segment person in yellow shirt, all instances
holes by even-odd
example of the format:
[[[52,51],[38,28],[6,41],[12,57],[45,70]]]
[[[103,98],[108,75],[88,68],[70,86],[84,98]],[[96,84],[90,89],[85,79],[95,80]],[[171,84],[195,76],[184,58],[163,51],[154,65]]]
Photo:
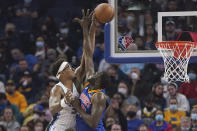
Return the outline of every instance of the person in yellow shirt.
[[[178,103],[176,98],[175,97],[171,97],[173,98],[170,98],[169,102],[170,104],[168,108],[164,113],[165,117],[164,119],[174,127],[176,127],[180,125],[181,119],[183,116],[186,116],[186,112],[179,110],[178,109],[177,105]]]
[[[17,91],[16,92],[16,88],[15,84],[13,80],[8,80],[5,86],[6,88],[6,96],[9,102],[13,104],[14,104],[19,108],[20,112],[23,112],[27,107],[27,103],[26,99],[24,95]]]

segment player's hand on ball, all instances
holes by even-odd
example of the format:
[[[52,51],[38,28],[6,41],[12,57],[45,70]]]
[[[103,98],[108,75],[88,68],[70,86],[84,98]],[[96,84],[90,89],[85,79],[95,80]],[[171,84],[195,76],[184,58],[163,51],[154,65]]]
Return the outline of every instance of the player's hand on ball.
[[[89,24],[90,24],[93,13],[92,11],[90,14],[90,10],[89,8],[85,14],[85,12],[83,8],[82,11],[82,19],[76,18],[73,19],[74,22],[78,22],[82,27],[86,26],[87,28]]]
[[[92,16],[92,26],[97,27],[99,27],[101,24],[96,18],[94,13]]]

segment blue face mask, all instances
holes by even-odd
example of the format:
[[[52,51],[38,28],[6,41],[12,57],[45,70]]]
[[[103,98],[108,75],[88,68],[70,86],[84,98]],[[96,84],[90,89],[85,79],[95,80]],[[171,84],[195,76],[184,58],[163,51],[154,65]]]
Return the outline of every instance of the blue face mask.
[[[191,119],[193,120],[197,120],[197,114],[196,113],[192,113],[194,114],[191,114]]]
[[[159,114],[160,115],[156,115],[155,118],[156,121],[162,121],[163,119],[163,115]]]
[[[64,34],[68,34],[68,30],[69,32],[68,28],[63,28],[65,29],[62,29],[61,28],[60,33]]]
[[[196,78],[196,74],[192,73],[189,73],[188,75],[191,80],[197,79]]]
[[[39,47],[44,47],[44,42],[38,41],[37,43],[36,41],[36,46]]]
[[[172,111],[177,110],[177,105],[170,105],[169,109],[170,107],[170,110],[174,110]]]

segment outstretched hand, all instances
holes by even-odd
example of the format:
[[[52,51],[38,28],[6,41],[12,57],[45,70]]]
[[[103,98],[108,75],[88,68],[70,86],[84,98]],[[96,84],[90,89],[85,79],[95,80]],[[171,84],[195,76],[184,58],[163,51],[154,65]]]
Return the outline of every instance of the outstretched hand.
[[[101,25],[97,19],[96,20],[95,13],[92,14],[92,19],[91,20],[92,22],[91,26],[95,27],[95,28],[100,26]]]
[[[87,28],[89,24],[90,24],[93,13],[93,10],[90,14],[90,10],[89,8],[85,14],[85,12],[83,8],[82,10],[82,19],[78,18],[74,18],[73,20],[74,22],[78,22],[81,26],[82,27],[86,26]]]

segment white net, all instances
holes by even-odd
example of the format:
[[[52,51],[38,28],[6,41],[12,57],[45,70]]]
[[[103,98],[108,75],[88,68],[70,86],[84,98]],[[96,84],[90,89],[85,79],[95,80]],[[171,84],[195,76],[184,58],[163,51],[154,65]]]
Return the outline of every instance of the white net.
[[[183,41],[174,42],[168,41],[170,42],[165,42],[157,43],[157,48],[160,52],[162,55],[164,61],[164,65],[165,69],[164,78],[170,82],[180,81],[183,82],[189,82],[189,78],[187,74],[188,63],[193,50],[196,46],[194,43],[195,42],[186,42],[188,41],[183,42]]]

